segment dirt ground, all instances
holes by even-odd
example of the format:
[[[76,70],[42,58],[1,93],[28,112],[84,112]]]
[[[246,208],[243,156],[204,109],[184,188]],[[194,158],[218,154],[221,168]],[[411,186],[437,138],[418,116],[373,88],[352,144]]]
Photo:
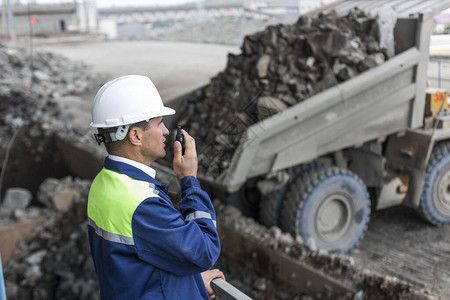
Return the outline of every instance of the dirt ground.
[[[395,277],[431,291],[442,299],[450,299],[450,226],[438,227],[431,226],[420,218],[412,208],[400,206],[373,212],[366,234],[357,248],[351,254],[358,266],[377,272]]]
[[[200,44],[181,42],[130,41],[107,41],[91,43],[46,45],[45,48],[77,61],[82,61],[93,66],[95,72],[110,74],[110,79],[121,76],[133,74],[145,75],[150,77],[160,92],[163,101],[169,101],[177,97],[209,83],[209,79],[225,68],[228,52],[239,53],[238,47],[234,46],[207,44]]]

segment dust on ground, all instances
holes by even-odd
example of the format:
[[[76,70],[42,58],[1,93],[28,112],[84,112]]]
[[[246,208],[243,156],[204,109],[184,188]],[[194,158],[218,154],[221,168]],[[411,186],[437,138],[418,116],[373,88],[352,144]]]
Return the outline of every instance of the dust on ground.
[[[412,283],[417,286],[428,289],[443,299],[450,299],[450,226],[435,227],[422,220],[412,208],[404,206],[399,206],[373,212],[367,232],[356,249],[350,255],[359,267],[364,268],[384,274],[397,277],[399,279]]]

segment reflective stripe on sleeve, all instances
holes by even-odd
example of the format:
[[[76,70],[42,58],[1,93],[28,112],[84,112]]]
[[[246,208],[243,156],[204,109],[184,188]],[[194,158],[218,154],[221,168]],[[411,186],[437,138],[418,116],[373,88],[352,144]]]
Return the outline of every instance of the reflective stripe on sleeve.
[[[185,221],[193,220],[201,218],[208,219],[210,219],[213,223],[216,228],[216,221],[212,219],[211,214],[203,211],[196,211],[192,213],[191,213],[186,216]]]
[[[95,222],[90,218],[88,218],[88,225],[92,227],[95,231],[97,235],[108,241],[115,242],[128,245],[135,245],[134,240],[132,237],[128,237],[106,231],[97,226]]]

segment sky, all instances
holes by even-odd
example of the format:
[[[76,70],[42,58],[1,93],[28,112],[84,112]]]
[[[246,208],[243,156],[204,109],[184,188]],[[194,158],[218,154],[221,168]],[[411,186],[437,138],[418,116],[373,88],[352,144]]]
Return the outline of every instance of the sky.
[[[197,2],[200,0],[125,0],[127,1],[121,0],[96,0],[97,6],[101,7],[120,6],[163,6],[176,5],[185,3],[190,2]],[[35,0],[36,2],[40,4],[57,3],[61,3],[74,2],[74,0]],[[26,3],[27,0],[21,0],[22,3]],[[28,0],[30,3],[34,0]],[[75,0],[78,1],[84,1],[82,0]]]
[[[133,6],[137,5],[146,6],[161,6],[176,5],[188,2],[199,2],[196,0],[163,0],[165,1],[159,0],[129,0],[123,1],[125,0],[97,0],[97,5],[100,7],[115,6],[128,5]]]
[[[64,3],[78,1],[96,1],[98,7],[124,6],[166,6],[183,4],[184,3],[200,2],[203,0],[18,0],[25,5],[29,1],[30,3],[35,2],[40,4],[57,3]],[[450,14],[450,8],[442,12]],[[6,0],[0,0],[1,4]],[[326,2],[334,1],[332,0],[327,0]]]

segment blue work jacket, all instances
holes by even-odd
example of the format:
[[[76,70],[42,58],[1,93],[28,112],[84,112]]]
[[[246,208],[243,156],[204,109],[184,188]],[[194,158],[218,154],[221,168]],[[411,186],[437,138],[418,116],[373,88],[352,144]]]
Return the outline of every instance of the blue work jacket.
[[[182,200],[179,206],[181,213],[175,208],[167,195],[167,188],[141,169],[129,164],[106,158],[103,168],[93,181],[88,197],[88,231],[91,250],[100,288],[101,300],[148,299],[209,299],[200,273],[211,268],[218,258],[220,251],[220,242],[216,228],[215,213],[210,199],[206,192],[202,190],[196,177],[187,176],[180,180]]]

